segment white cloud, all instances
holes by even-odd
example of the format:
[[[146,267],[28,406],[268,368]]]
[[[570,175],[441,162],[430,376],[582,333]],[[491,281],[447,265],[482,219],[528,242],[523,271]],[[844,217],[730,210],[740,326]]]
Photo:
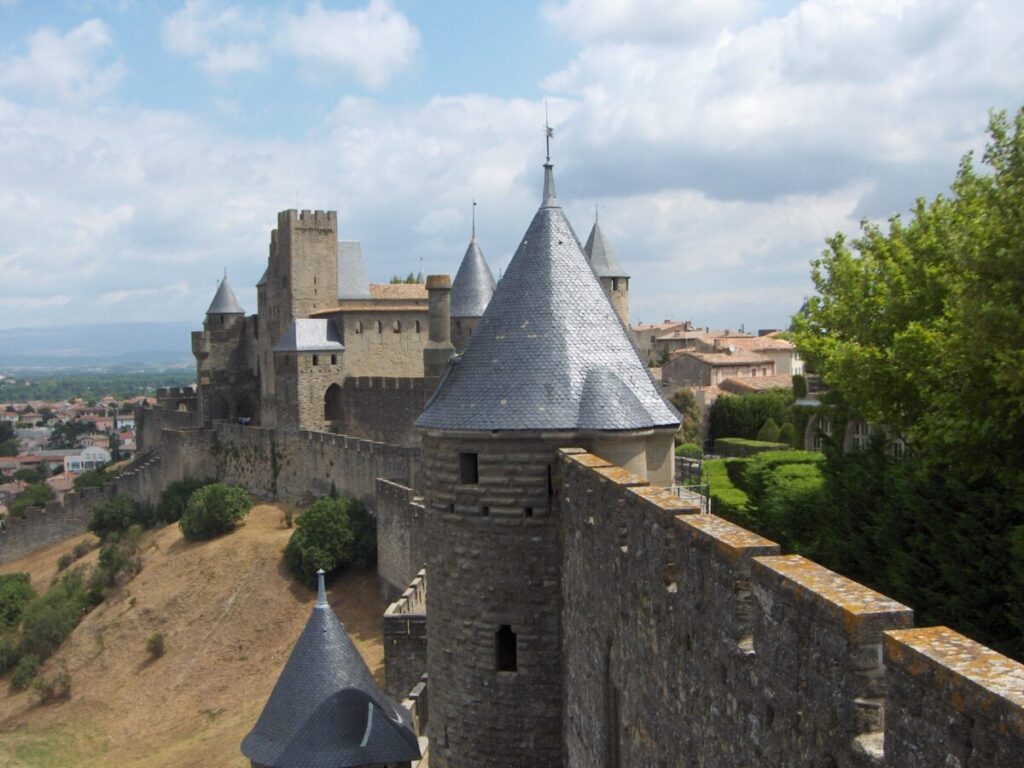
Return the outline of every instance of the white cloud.
[[[44,27],[28,37],[27,53],[0,61],[0,89],[15,91],[36,98],[55,97],[64,101],[87,102],[107,94],[115,88],[124,74],[124,66],[118,61],[108,61],[113,42],[108,27],[100,19],[90,19],[63,35]]]
[[[411,64],[419,44],[419,33],[404,15],[393,8],[389,0],[371,0],[365,8],[348,11],[325,10],[317,1],[308,5],[303,15],[286,17],[276,45],[284,54],[332,68],[350,75],[358,82],[371,88],[380,88],[388,84],[393,77]]]
[[[223,7],[209,0],[188,0],[183,8],[165,19],[162,32],[165,45],[173,52],[196,59],[201,69],[212,75],[228,75],[240,72],[262,70],[266,59],[261,39],[265,35],[266,25],[263,15],[238,5]]]
[[[352,10],[330,10],[315,2],[308,4],[301,14],[284,11],[272,13],[240,5],[226,5],[216,0],[188,0],[182,8],[165,19],[163,26],[163,40],[170,51],[194,59],[200,68],[212,75],[221,76],[267,69],[272,57],[297,60],[311,65],[307,73],[322,77],[326,74],[340,74],[370,88],[381,88],[412,63],[419,44],[419,33],[404,15],[395,9],[388,0],[372,0],[364,7]]]
[[[543,18],[562,33],[577,40],[588,42],[607,40],[677,43],[720,33],[723,27],[728,27],[752,15],[759,4],[753,0],[549,0],[542,5],[541,13]]]

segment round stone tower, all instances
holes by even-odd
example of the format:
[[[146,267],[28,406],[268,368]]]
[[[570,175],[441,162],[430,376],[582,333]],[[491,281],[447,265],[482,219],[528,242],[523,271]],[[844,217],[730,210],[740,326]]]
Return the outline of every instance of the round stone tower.
[[[417,424],[422,440],[422,476],[427,505],[428,638],[431,765],[441,768],[477,768],[488,765],[558,768],[563,765],[561,631],[561,547],[555,458],[557,447],[581,446],[658,484],[669,485],[672,478],[672,437],[679,424],[678,416],[663,400],[638,357],[556,199],[551,165],[546,163],[543,201],[463,353],[455,357]]]
[[[609,242],[603,232],[595,215],[595,222],[584,248],[584,252],[605,293],[623,324],[629,329],[629,277],[621,266]]]

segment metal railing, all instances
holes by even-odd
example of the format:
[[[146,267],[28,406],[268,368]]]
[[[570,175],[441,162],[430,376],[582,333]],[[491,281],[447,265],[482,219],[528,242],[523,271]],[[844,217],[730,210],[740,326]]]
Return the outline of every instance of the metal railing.
[[[711,504],[709,483],[694,485],[673,485],[671,491],[676,497],[689,502],[700,508],[701,514],[711,514]]]

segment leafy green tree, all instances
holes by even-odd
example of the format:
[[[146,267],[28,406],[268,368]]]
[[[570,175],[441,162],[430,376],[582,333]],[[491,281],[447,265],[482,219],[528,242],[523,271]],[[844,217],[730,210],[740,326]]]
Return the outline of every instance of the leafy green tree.
[[[94,487],[101,487],[105,484],[113,481],[115,477],[115,473],[103,468],[86,471],[74,479],[74,488],[77,490]]]
[[[315,502],[296,519],[296,529],[285,548],[285,562],[294,577],[312,588],[316,585],[316,571],[321,568],[329,573],[348,568],[368,567],[376,561],[376,542],[375,523],[360,500],[346,497],[324,497]]]
[[[27,510],[33,507],[42,507],[48,501],[53,499],[55,494],[51,488],[43,483],[38,483],[27,487],[16,497],[10,508],[11,514],[18,517],[24,517]]]
[[[770,418],[777,424],[782,424],[789,420],[789,408],[792,402],[792,393],[787,391],[772,391],[741,396],[731,395],[720,395],[710,409],[710,436],[712,440],[724,437],[736,437],[748,439],[758,439],[757,435],[764,424]]]
[[[210,539],[232,531],[240,520],[244,517],[251,507],[251,501],[248,494],[244,489],[219,483],[213,483],[197,490],[192,494],[179,521],[179,526],[185,538],[190,541]]]
[[[685,443],[700,443],[702,414],[695,396],[690,389],[680,388],[671,396],[670,401],[676,408],[682,417],[682,422],[678,436]]]
[[[830,558],[841,570],[917,607],[920,620],[945,622],[1018,657],[1024,656],[1024,580],[1018,557],[1024,529],[1024,268],[1024,113],[1021,109],[1011,121],[1004,112],[990,116],[990,140],[983,158],[991,172],[979,174],[970,154],[963,159],[949,195],[915,202],[909,222],[895,216],[885,229],[865,221],[859,239],[837,234],[811,269],[817,293],[793,322],[794,340],[811,367],[822,375],[839,403],[857,415],[883,425],[907,444],[911,455],[897,464],[887,458],[882,439],[862,455],[845,455],[832,446],[827,451],[825,497],[831,511]]]
[[[101,539],[107,538],[110,534],[124,532],[136,521],[138,510],[138,504],[129,496],[125,494],[118,494],[94,511],[89,524],[89,529]]]
[[[20,620],[24,607],[36,596],[28,573],[13,573],[0,575],[0,631],[16,626]]]
[[[78,437],[95,432],[96,426],[94,421],[64,422],[55,425],[48,441],[48,447],[52,449],[66,449],[75,448]]]
[[[190,498],[195,491],[211,483],[211,481],[191,478],[185,478],[181,480],[170,482],[162,492],[156,510],[156,518],[164,522],[177,522],[184,512]]]

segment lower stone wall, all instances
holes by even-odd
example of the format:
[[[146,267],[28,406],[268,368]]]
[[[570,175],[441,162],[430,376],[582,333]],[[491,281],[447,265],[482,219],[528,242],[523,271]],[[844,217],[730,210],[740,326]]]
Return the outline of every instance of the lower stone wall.
[[[426,599],[426,571],[420,571],[397,601],[391,604],[384,613],[383,633],[386,679],[386,693],[396,701],[406,696],[426,672],[427,664]]]
[[[418,444],[418,438],[414,430],[414,423],[421,413],[430,394],[423,378],[355,377],[348,377],[343,382],[341,400],[341,418],[331,426],[332,431],[391,444],[412,446]]]
[[[65,493],[62,499],[47,502],[44,507],[28,510],[24,518],[8,516],[0,529],[0,564],[8,563],[43,547],[86,532],[94,510],[116,495],[125,493],[141,503],[155,503],[162,489],[163,475],[160,459],[150,453],[139,454],[113,482],[105,484],[100,488],[90,488]]]
[[[717,517],[702,514],[597,457],[569,450],[562,453],[562,618],[566,689],[563,725],[568,767],[591,768],[663,765],[734,767],[757,765],[846,766],[1016,766],[1024,752],[1024,667],[945,628],[912,629],[912,610],[798,556],[779,556],[779,546]]]
[[[376,482],[375,505],[378,549],[377,570],[383,596],[389,601],[397,598],[425,565],[424,539],[425,535],[425,509],[421,498],[417,497],[411,487],[379,477]]]

